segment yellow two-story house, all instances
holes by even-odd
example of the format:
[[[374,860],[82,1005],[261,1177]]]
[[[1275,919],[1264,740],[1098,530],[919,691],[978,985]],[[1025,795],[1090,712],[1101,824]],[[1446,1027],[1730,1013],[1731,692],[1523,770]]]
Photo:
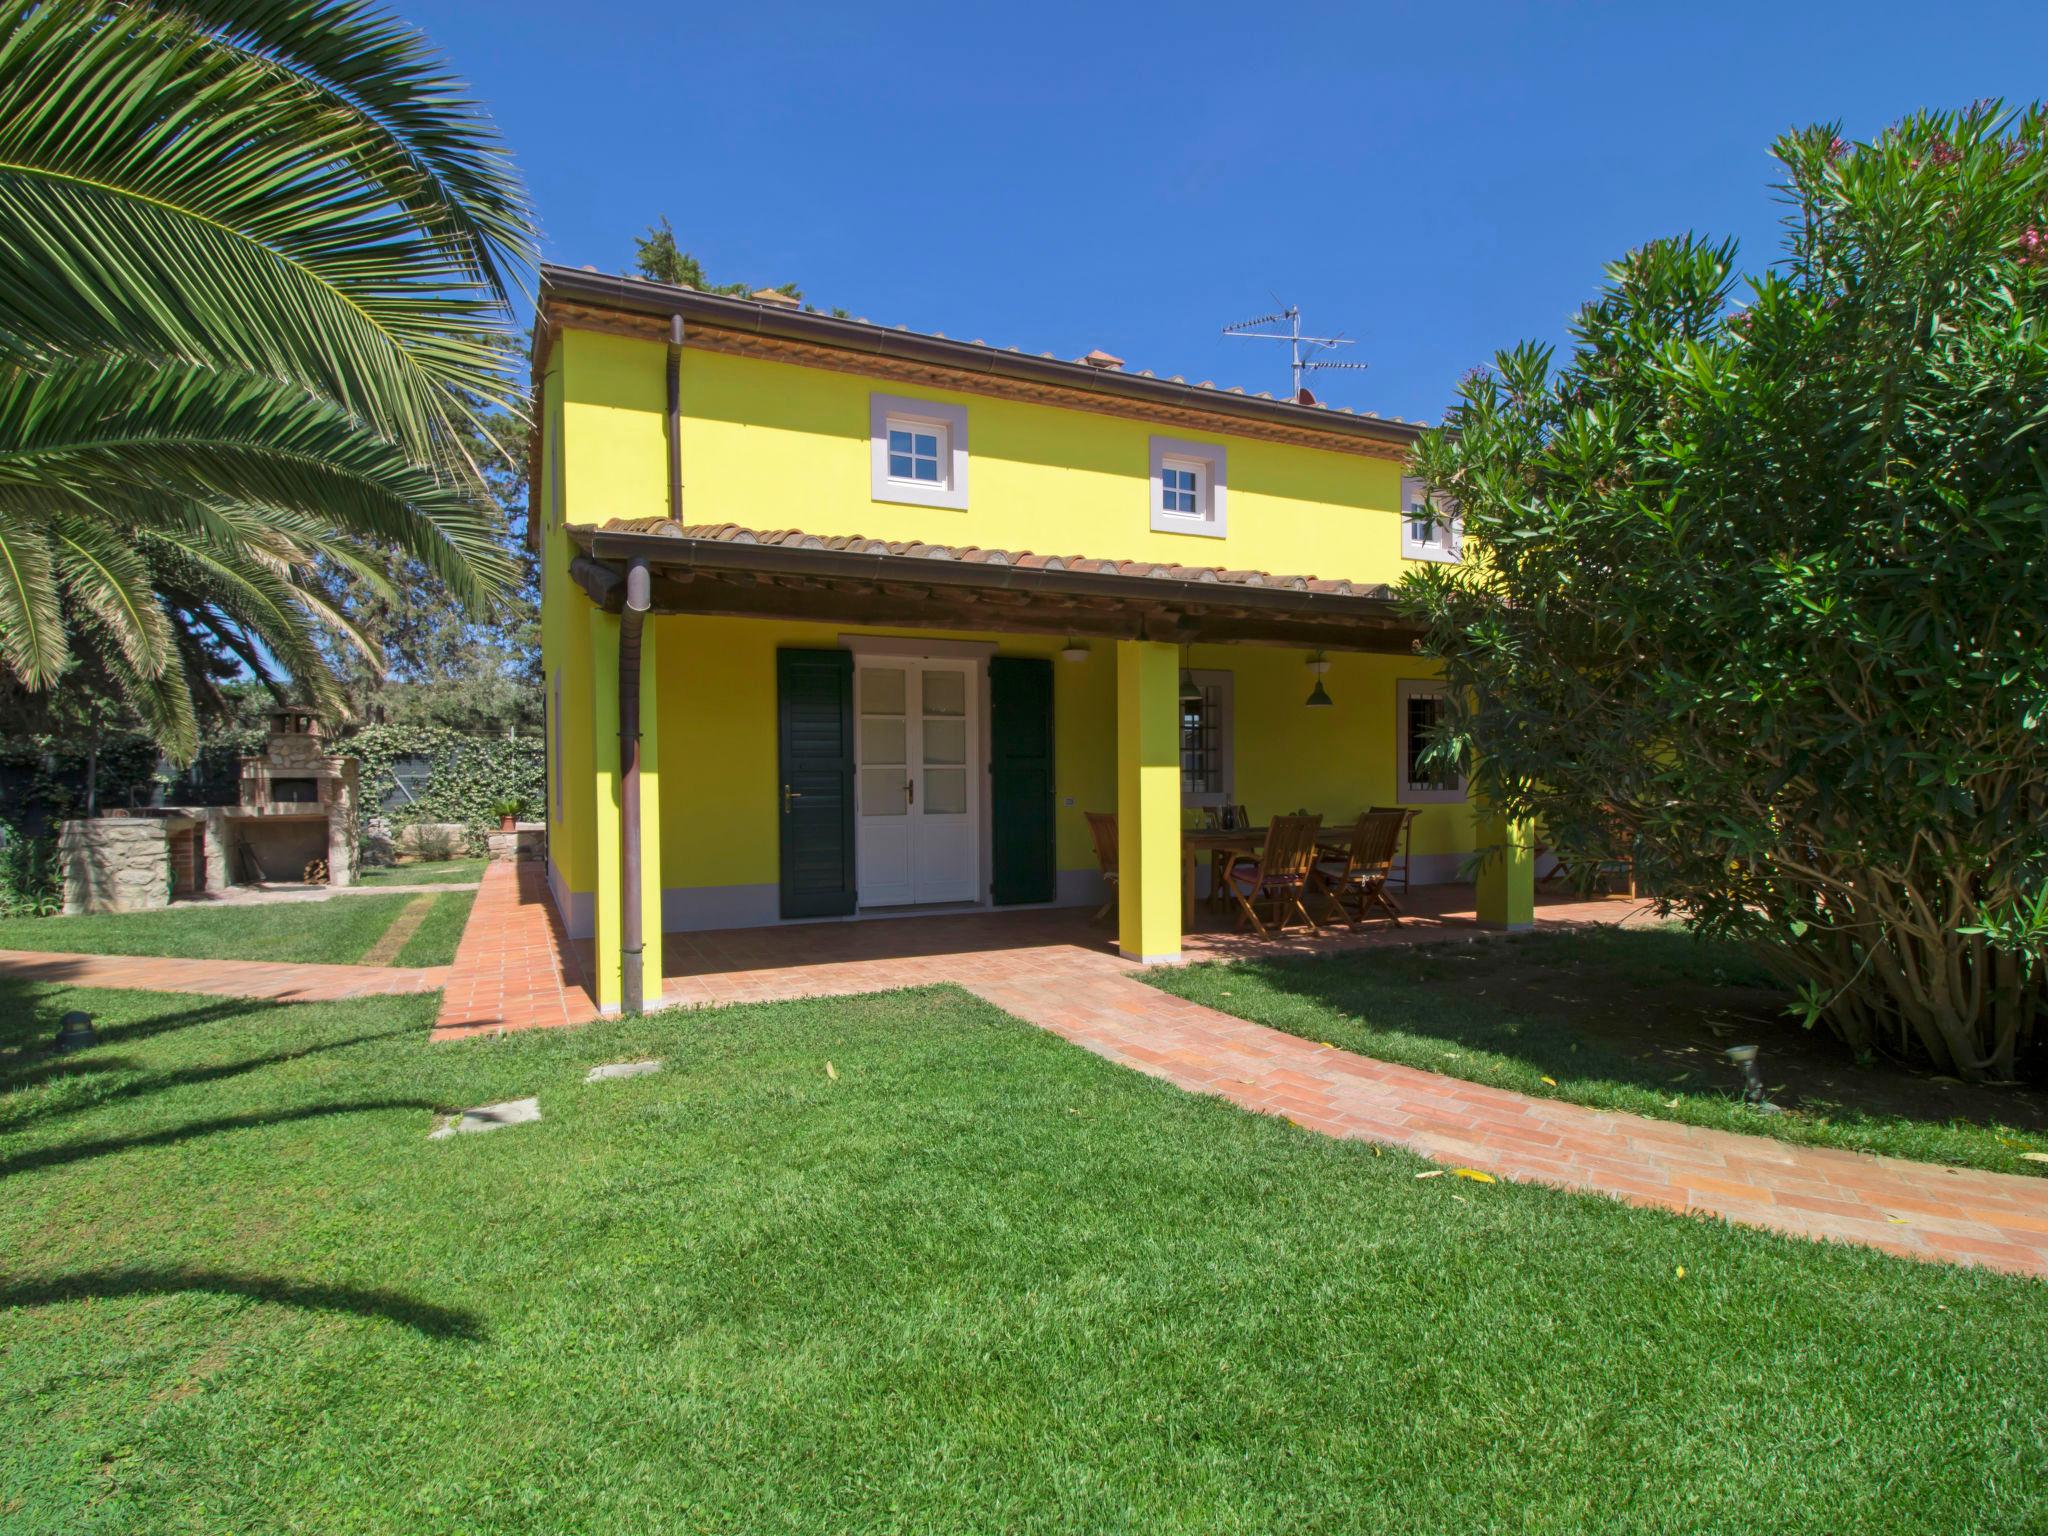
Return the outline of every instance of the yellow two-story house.
[[[534,342],[535,430],[531,531],[540,552],[548,729],[548,885],[570,936],[594,939],[596,997],[607,1010],[658,1003],[663,932],[1041,905],[1100,906],[1107,884],[1086,813],[1115,814],[1116,943],[1143,960],[1179,952],[1190,870],[1182,827],[1199,808],[1242,807],[1252,822],[1304,808],[1337,825],[1369,806],[1416,807],[1408,849],[1412,879],[1448,881],[1485,837],[1462,783],[1420,761],[1442,694],[1389,590],[1409,561],[1460,558],[1458,528],[1402,472],[1414,425],[1131,371],[1100,351],[1073,362],[804,311],[776,294],[743,299],[547,266]],[[1527,860],[1491,860],[1477,896],[1482,919],[1526,923],[1532,895]]]

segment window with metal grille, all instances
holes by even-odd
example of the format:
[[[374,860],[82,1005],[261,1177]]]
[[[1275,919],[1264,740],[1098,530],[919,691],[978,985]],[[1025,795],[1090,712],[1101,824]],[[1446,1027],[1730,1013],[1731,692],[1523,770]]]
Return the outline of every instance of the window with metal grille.
[[[1199,671],[1191,673],[1200,695],[1180,701],[1180,752],[1183,804],[1189,806],[1221,805],[1231,801],[1233,785],[1232,706],[1232,676],[1229,672]]]
[[[1397,766],[1401,801],[1409,803],[1455,802],[1466,798],[1465,777],[1453,767],[1433,761],[1425,762],[1445,718],[1447,704],[1441,684],[1424,680],[1400,681],[1397,690]]]

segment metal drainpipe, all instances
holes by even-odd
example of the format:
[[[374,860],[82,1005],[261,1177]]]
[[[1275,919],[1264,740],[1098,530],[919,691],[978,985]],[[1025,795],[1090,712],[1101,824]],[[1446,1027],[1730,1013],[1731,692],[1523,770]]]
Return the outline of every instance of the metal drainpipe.
[[[628,568],[620,635],[619,688],[621,887],[622,1012],[629,1014],[641,1013],[644,1002],[640,788],[640,684],[643,625],[650,608],[650,578],[647,562],[636,560]]]
[[[680,365],[684,335],[684,321],[680,313],[671,316],[667,353],[666,378],[668,497],[667,515],[670,521],[680,524],[682,511],[681,454],[680,449]]]
[[[621,886],[621,1007],[624,1014],[639,1014],[644,1006],[644,939],[642,909],[643,880],[640,802],[640,680],[644,622],[651,608],[650,573],[645,560],[634,560],[627,569],[620,638],[619,687]],[[680,365],[683,337],[683,317],[671,315],[666,364],[667,512],[670,522],[681,522]]]

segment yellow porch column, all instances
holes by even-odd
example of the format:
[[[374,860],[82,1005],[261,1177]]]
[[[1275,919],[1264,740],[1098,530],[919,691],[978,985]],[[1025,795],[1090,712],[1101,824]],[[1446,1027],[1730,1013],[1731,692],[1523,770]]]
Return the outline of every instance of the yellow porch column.
[[[592,638],[594,763],[596,782],[594,828],[596,862],[594,968],[596,999],[601,1011],[616,1012],[622,1004],[619,710],[619,616],[593,609],[590,617]],[[660,1002],[662,989],[661,838],[658,708],[659,697],[656,632],[659,620],[651,616],[644,623],[641,670],[640,790],[644,1007],[652,1008]]]
[[[1476,805],[1475,846],[1481,857],[1477,878],[1477,918],[1482,923],[1514,930],[1527,929],[1534,926],[1535,835],[1533,823],[1511,821],[1483,805]]]
[[[1171,644],[1121,640],[1117,644],[1117,724],[1120,952],[1144,961],[1169,959],[1180,954],[1182,900],[1181,791],[1179,753],[1178,652]]]

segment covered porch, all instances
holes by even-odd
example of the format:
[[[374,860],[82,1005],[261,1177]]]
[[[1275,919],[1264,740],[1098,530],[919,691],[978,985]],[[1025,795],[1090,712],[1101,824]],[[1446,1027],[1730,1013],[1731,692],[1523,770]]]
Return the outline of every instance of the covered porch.
[[[1134,972],[1142,966],[1120,952],[1119,936],[1080,909],[1066,908],[989,912],[773,929],[760,928],[668,934],[664,938],[665,1003],[688,1006],[840,995],[951,982],[968,985]],[[1253,936],[1202,907],[1195,927],[1181,935],[1177,963],[1311,956],[1484,940],[1501,930],[1478,916],[1473,885],[1428,885],[1403,893],[1407,915],[1401,926],[1371,925],[1356,933],[1341,929]],[[1648,921],[1647,903],[1619,896],[1582,898],[1546,891],[1537,895],[1528,927],[1545,932]],[[578,965],[594,964],[594,949],[586,940],[576,948]]]
[[[1311,811],[1334,833],[1371,806],[1402,806],[1418,813],[1406,867],[1414,919],[1397,931],[1283,936],[1278,947],[1409,941],[1435,929],[1529,926],[1535,919],[1533,844],[1448,785],[1413,783],[1405,724],[1432,670],[1412,654],[1415,635],[1384,587],[1305,577],[837,538],[650,519],[568,529],[580,552],[569,572],[588,599],[592,719],[587,776],[578,777],[577,743],[551,742],[551,756],[592,792],[575,837],[555,827],[554,896],[603,1010],[707,1000],[701,948],[724,933],[723,952],[858,956],[847,963],[882,965],[891,946],[913,945],[912,969],[1042,949],[1132,964],[1229,953],[1242,944],[1226,914],[1185,904],[1186,828],[1200,817],[1242,808],[1257,828],[1279,813]],[[1087,814],[1116,820],[1114,870],[1096,868]],[[844,918],[904,917],[844,936]],[[1477,885],[1447,885],[1479,853]],[[1087,922],[1113,889],[1112,925]],[[1311,707],[1311,688],[1337,705]]]

